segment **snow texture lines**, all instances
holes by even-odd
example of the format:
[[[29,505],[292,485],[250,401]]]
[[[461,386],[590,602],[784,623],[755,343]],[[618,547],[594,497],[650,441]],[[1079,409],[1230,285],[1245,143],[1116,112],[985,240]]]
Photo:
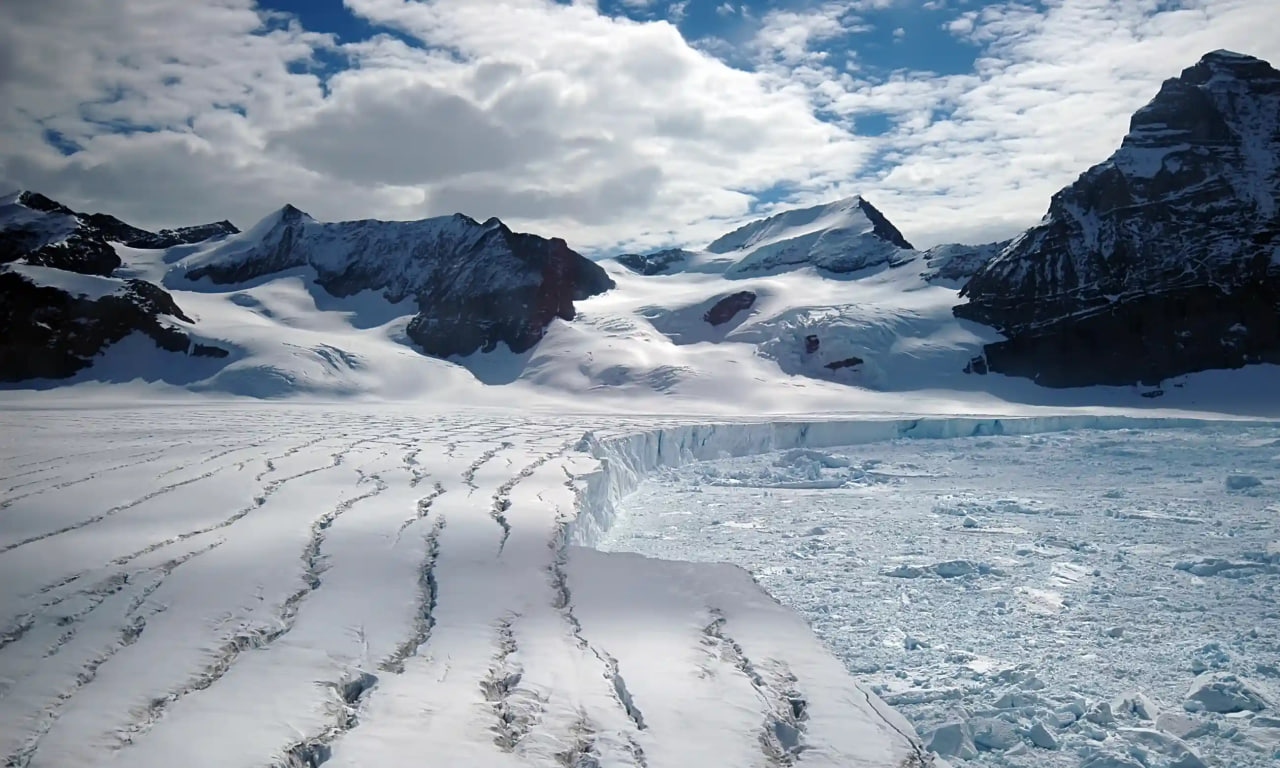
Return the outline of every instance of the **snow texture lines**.
[[[214,661],[189,680],[185,685],[152,702],[142,717],[126,729],[125,743],[145,733],[159,720],[173,703],[194,692],[208,688],[221,679],[245,651],[268,647],[291,630],[301,605],[306,598],[321,586],[324,567],[322,551],[326,530],[356,503],[376,496],[388,487],[377,475],[370,475],[375,485],[373,489],[361,495],[344,500],[313,522],[310,535],[301,555],[303,566],[303,584],[283,601],[271,629],[252,628],[238,632],[221,646]],[[333,460],[340,463],[339,454]]]
[[[92,606],[94,610],[109,600],[125,603],[122,621],[116,622],[118,627],[114,640],[107,646],[91,653],[69,686],[55,695],[53,699],[38,715],[35,727],[18,750],[6,756],[4,768],[25,768],[33,759],[43,740],[58,719],[62,711],[73,699],[80,690],[94,681],[100,668],[121,650],[135,643],[144,631],[149,617],[162,610],[163,606],[147,606],[148,599],[175,569],[192,559],[210,551],[218,546],[219,542],[174,558],[152,570],[154,574],[150,581],[133,581],[141,588],[128,590],[122,589],[112,590]],[[85,611],[74,618],[78,622],[83,620],[90,611]],[[63,635],[59,649],[73,638]]]
[[[0,555],[36,542],[81,529],[102,521],[118,513],[132,508],[165,494],[194,483],[211,478],[231,466],[227,464],[197,476],[163,486],[127,503],[115,506],[101,513],[54,530],[31,536],[19,541],[0,547]]]
[[[496,630],[497,649],[487,675],[480,684],[484,696],[491,706],[496,722],[493,728],[495,744],[508,753],[515,751],[523,738],[535,727],[541,716],[545,703],[532,692],[519,688],[524,671],[518,660],[518,651],[513,626],[520,616],[513,614],[499,620]]]
[[[800,759],[805,748],[804,739],[807,704],[803,695],[792,687],[780,687],[777,682],[795,683],[794,677],[786,673],[783,681],[768,680],[745,653],[741,645],[724,631],[727,621],[720,609],[712,608],[710,612],[712,621],[703,628],[703,642],[715,660],[730,665],[747,678],[766,707],[766,716],[759,735],[759,741],[768,766],[792,766]]]
[[[406,659],[416,655],[426,643],[435,624],[434,614],[438,595],[438,583],[435,570],[440,550],[440,536],[446,525],[446,518],[442,515],[437,517],[427,537],[427,553],[421,568],[419,577],[420,603],[415,615],[414,633],[396,648],[394,652],[378,666],[381,670],[399,674],[403,672]]]

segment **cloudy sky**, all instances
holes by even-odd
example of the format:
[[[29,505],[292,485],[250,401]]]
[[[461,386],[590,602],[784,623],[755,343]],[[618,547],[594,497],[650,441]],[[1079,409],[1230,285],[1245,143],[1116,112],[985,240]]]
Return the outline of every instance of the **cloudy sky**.
[[[141,226],[170,226],[229,218],[243,228],[289,201],[323,220],[360,218],[411,219],[462,211],[480,220],[495,215],[520,229],[565,237],[583,253],[704,243],[746,219],[786,207],[863,193],[918,245],[1006,238],[1041,217],[1051,194],[1117,147],[1132,112],[1151,98],[1161,83],[1212,49],[1228,48],[1280,63],[1277,0],[1047,0],[1041,3],[964,0],[449,0],[45,0],[0,3],[0,188],[38,190],[80,210],[111,212]]]

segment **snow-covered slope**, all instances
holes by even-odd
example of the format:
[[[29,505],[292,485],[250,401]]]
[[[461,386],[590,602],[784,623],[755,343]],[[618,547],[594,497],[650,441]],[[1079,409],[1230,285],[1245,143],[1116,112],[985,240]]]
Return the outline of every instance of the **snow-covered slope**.
[[[1280,360],[1280,72],[1256,58],[1218,50],[1164,84],[1153,100],[1133,116],[1130,131],[1117,153],[1054,196],[1044,221],[1024,234],[973,276],[964,291],[970,301],[956,309],[959,316],[994,326],[1012,338],[986,349],[985,368],[1030,377],[1049,386],[1149,383],[1194,371]]]
[[[198,242],[235,233],[237,229],[226,221],[211,224],[150,232],[130,225],[110,215],[98,213],[90,214],[79,213],[38,193],[26,191],[0,197],[0,263],[18,262],[88,274],[109,276],[121,263],[111,244],[115,243],[134,248],[165,248]]]
[[[377,290],[392,304],[412,297],[419,310],[405,332],[425,352],[439,357],[493,350],[499,342],[520,353],[537,343],[552,318],[574,319],[574,302],[613,287],[601,268],[569,249],[563,240],[514,233],[495,218],[482,224],[462,214],[408,222],[364,221],[321,223],[292,206],[285,206],[244,233],[184,258],[167,280],[174,287],[205,279],[219,285],[244,283],[294,268],[311,267],[317,283],[335,298]]]
[[[834,274],[845,274],[884,264],[895,265],[914,259],[913,248],[885,216],[861,197],[856,196],[829,204],[784,212],[746,225],[713,241],[706,249],[707,253],[734,257],[725,274],[732,276],[763,274],[809,266]]]

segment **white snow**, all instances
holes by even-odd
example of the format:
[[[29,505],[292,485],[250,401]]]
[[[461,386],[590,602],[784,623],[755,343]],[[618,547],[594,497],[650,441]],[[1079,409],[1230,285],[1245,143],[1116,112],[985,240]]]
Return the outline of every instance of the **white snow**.
[[[0,267],[3,271],[10,271],[22,276],[35,285],[57,288],[72,295],[95,301],[107,296],[118,294],[124,290],[126,285],[123,279],[75,273],[59,269],[21,263],[12,263]]]

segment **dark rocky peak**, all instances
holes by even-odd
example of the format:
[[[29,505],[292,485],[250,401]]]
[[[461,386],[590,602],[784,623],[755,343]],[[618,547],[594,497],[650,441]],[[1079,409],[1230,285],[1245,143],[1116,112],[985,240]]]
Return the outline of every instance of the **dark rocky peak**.
[[[900,232],[883,214],[864,198],[858,196],[858,206],[871,222],[873,226],[873,233],[877,236],[900,248],[908,250],[914,250],[914,246],[909,243]]]
[[[1111,157],[1053,196],[1046,217],[980,268],[961,292],[970,302],[956,308],[956,315],[999,328],[1010,340],[988,347],[985,363],[994,371],[1030,376],[1050,385],[1124,384],[1280,358],[1280,84],[1280,73],[1261,59],[1217,50],[1162,85],[1158,94],[1132,117],[1130,133]]]
[[[18,202],[26,207],[37,211],[67,215],[75,215],[73,210],[39,193],[30,191],[23,191],[18,196]]]
[[[169,244],[150,247],[171,247],[178,244],[193,244],[216,238],[237,234],[241,231],[228,220],[224,220],[208,224],[160,230],[157,234],[159,242]]]
[[[17,261],[87,274],[109,276],[122,262],[110,243],[119,243],[128,247],[158,249],[193,243],[238,232],[230,222],[223,221],[212,224],[151,232],[131,225],[112,215],[99,213],[79,213],[39,193],[26,191],[6,199],[0,207],[0,263]]]
[[[278,210],[275,214],[283,224],[306,221],[313,221],[312,217],[308,214],[291,204],[286,203],[283,207]]]
[[[1218,77],[1226,77],[1257,82],[1270,81],[1280,88],[1280,74],[1266,61],[1253,56],[1223,49],[1219,49],[1205,54],[1196,64],[1184,70],[1180,79],[1195,85],[1206,84]]]
[[[407,328],[408,335],[429,354],[444,357],[494,349],[500,341],[518,353],[534,346],[554,318],[573,319],[575,302],[614,287],[602,268],[571,250],[562,239],[513,232],[496,218],[481,224],[462,213],[417,221],[379,221],[319,222],[288,205],[243,233],[200,253],[185,263],[187,279],[223,284],[243,283],[302,266],[314,269],[317,283],[333,296],[348,296],[372,289],[392,302],[415,298],[420,311]]]
[[[645,254],[629,253],[618,256],[616,260],[626,268],[641,275],[650,276],[677,272],[686,265],[692,253],[682,249],[674,248]]]

